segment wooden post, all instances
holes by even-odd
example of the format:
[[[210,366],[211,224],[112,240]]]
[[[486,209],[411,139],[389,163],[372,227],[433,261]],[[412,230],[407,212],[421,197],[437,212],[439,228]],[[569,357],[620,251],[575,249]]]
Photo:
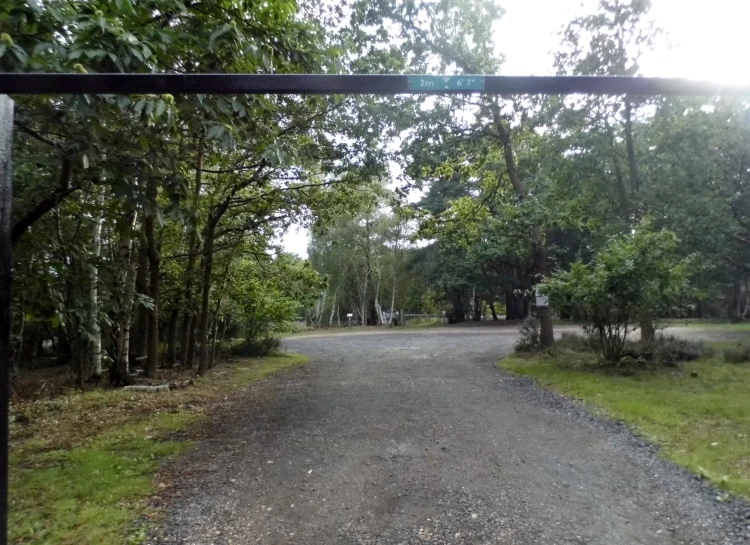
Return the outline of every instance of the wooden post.
[[[10,234],[11,226],[12,182],[13,109],[13,103],[9,96],[0,95],[0,545],[6,545],[8,537],[8,452],[10,376],[11,282],[11,239]]]

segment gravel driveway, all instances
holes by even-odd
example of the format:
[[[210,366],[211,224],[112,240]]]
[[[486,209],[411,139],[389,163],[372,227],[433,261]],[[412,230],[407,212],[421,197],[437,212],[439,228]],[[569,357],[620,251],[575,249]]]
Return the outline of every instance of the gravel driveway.
[[[516,329],[473,327],[290,338],[284,341],[284,349],[313,356],[309,365],[254,383],[213,418],[209,437],[182,460],[163,533],[152,542],[204,545],[247,544],[389,544],[594,544],[601,545],[750,543],[750,512],[744,502],[721,503],[714,488],[657,456],[654,449],[614,422],[593,418],[579,405],[496,368],[496,362],[513,349]]]

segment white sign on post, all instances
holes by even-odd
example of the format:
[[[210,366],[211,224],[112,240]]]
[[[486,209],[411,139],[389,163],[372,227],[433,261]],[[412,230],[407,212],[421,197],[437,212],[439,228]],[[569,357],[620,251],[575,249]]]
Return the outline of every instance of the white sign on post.
[[[547,296],[541,296],[537,295],[535,299],[536,299],[535,304],[537,308],[548,308],[549,306],[549,297]]]

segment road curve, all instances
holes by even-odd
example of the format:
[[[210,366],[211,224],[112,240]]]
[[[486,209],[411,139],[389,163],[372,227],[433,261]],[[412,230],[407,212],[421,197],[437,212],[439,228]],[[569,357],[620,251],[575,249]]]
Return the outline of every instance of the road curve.
[[[213,417],[208,438],[180,462],[163,530],[151,538],[152,543],[204,545],[285,544],[399,545],[426,544],[578,544],[597,545],[750,543],[750,512],[744,502],[718,503],[714,488],[657,456],[654,449],[617,423],[590,417],[581,406],[498,369],[495,362],[511,351],[517,335],[514,328],[436,328],[417,332],[299,337],[284,340],[284,349],[311,355],[314,360],[307,366],[254,383]]]

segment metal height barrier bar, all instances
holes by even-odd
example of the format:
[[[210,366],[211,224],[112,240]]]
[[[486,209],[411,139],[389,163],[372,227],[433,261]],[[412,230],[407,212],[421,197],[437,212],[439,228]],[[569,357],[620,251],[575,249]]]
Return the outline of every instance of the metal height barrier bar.
[[[750,95],[750,85],[724,85],[713,82],[676,78],[589,76],[404,75],[228,74],[66,74],[13,73],[0,75],[0,93],[9,94],[248,94],[465,94],[481,93],[497,95],[546,94],[641,95]]]

